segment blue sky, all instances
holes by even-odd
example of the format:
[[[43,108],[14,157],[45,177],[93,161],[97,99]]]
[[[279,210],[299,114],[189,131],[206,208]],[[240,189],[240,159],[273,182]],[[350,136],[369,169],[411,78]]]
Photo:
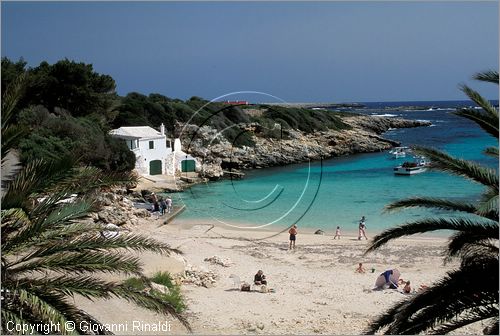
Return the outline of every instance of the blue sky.
[[[452,100],[465,98],[458,88],[459,83],[467,83],[491,99],[498,99],[498,87],[471,81],[470,77],[476,72],[488,69],[499,69],[498,2],[271,2],[217,2],[213,3],[193,2],[2,2],[2,55],[15,60],[22,56],[32,67],[45,60],[51,63],[64,58],[93,64],[96,71],[110,75],[116,80],[118,93],[122,95],[133,91],[147,94],[155,92],[184,99],[195,95],[210,99],[235,91],[247,90],[265,92],[291,102],[319,101],[324,102],[425,100]],[[272,101],[268,97],[240,96],[230,97],[261,101]]]

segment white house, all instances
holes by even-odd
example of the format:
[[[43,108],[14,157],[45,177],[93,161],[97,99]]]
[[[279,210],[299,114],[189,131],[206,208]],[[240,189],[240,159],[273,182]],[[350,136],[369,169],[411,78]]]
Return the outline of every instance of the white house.
[[[170,141],[165,134],[165,126],[161,124],[159,132],[149,126],[123,127],[109,131],[111,136],[125,140],[129,149],[136,155],[136,164],[135,168],[140,174],[147,175],[167,174],[167,158],[172,157],[172,150]]]
[[[173,153],[169,157],[169,163],[170,169],[176,172],[193,172],[197,170],[198,164],[195,158],[188,154],[182,151],[181,142],[179,138],[174,140],[173,149]]]

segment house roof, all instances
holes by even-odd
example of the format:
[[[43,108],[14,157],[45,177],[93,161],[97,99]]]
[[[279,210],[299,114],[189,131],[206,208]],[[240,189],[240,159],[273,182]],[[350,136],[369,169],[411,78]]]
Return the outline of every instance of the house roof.
[[[110,131],[110,134],[118,137],[125,138],[133,139],[148,138],[160,138],[165,136],[158,131],[157,131],[151,127],[147,126],[136,126],[132,127],[122,127]]]

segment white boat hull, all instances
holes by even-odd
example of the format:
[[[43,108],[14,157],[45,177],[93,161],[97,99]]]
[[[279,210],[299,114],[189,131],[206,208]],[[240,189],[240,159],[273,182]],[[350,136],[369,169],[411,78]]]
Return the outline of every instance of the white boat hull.
[[[404,152],[400,152],[402,153],[392,153],[392,156],[394,159],[406,157],[406,153]]]
[[[394,168],[394,174],[399,175],[412,175],[422,173],[426,171],[428,169],[425,167],[404,167],[400,166]]]

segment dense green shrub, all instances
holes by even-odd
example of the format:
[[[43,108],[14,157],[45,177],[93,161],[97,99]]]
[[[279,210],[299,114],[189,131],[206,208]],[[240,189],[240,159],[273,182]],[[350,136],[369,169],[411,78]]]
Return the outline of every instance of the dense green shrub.
[[[267,109],[261,118],[259,119],[266,118],[276,121],[284,121],[289,127],[300,130],[307,133],[311,133],[317,131],[324,131],[328,129],[340,130],[350,128],[347,124],[343,123],[337,113],[326,110],[311,110],[300,108],[288,108],[277,106],[266,106]]]
[[[157,272],[148,280],[157,284],[163,285],[168,288],[169,292],[167,293],[163,293],[153,288],[149,287],[145,279],[137,278],[133,277],[124,281],[125,285],[135,290],[147,290],[150,295],[156,296],[168,302],[173,305],[178,313],[179,313],[185,310],[186,306],[185,302],[180,290],[180,286],[174,284],[172,278],[168,272]]]
[[[255,143],[250,132],[243,130],[242,130],[237,127],[232,127],[234,128],[229,128],[223,131],[223,133],[222,133],[231,144],[236,147],[241,147],[245,146],[250,147],[254,147]]]

